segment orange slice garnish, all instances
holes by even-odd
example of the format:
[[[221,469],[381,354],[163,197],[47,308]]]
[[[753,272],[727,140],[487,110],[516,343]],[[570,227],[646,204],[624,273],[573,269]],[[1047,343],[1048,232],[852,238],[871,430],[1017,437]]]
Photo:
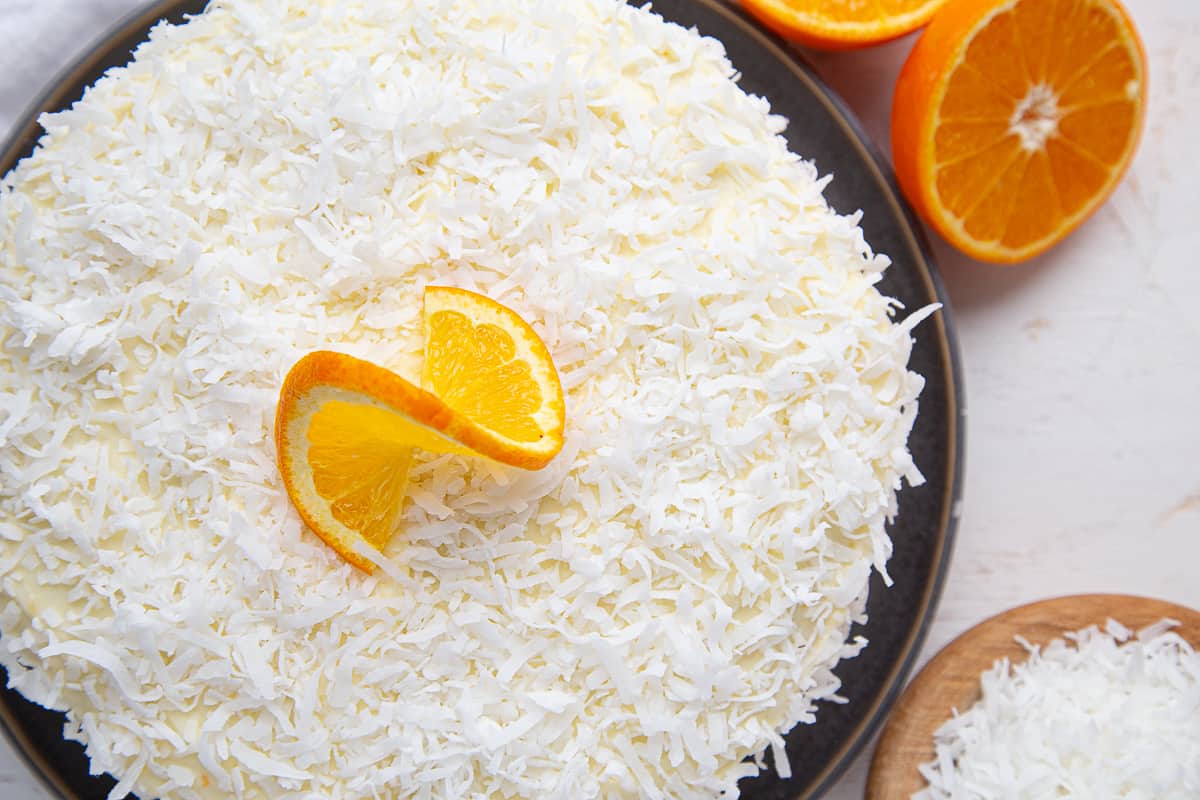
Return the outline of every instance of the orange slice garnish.
[[[892,109],[892,148],[897,177],[906,196],[921,216],[949,242],[978,260],[1017,263],[1045,251],[1088,218],[1114,189],[1131,161],[1143,126],[1147,87],[1145,56],[1137,31],[1123,6],[1115,0],[953,0],[937,14],[911,52],[897,82]]]
[[[847,50],[877,44],[902,36],[924,25],[946,0],[803,0],[741,0],[741,4],[766,27],[786,38],[811,47],[827,50]]]
[[[295,364],[284,381],[276,413],[277,456],[285,488],[305,523],[352,565],[371,573],[376,565],[361,549],[365,546],[381,551],[397,529],[414,449],[487,457],[506,464],[529,469],[544,467],[562,448],[565,423],[565,406],[561,384],[547,348],[531,327],[514,311],[484,296],[460,289],[428,286],[424,295],[425,363],[422,388],[384,367],[340,353],[317,350]]]
[[[561,383],[548,350],[531,326],[512,310],[482,295],[451,287],[427,287],[424,298],[425,359],[422,384],[455,412],[446,434],[477,452],[507,464],[534,470],[546,465],[562,447],[565,421],[565,407]]]

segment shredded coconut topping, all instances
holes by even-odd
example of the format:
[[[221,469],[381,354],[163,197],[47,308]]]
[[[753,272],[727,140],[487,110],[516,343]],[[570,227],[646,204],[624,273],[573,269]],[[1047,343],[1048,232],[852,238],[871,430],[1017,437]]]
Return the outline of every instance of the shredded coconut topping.
[[[891,547],[884,530],[902,480],[921,482],[905,446],[923,380],[905,370],[918,313],[899,324],[875,285],[889,261],[869,250],[855,219],[829,210],[814,166],[789,153],[766,101],[743,93],[720,44],[615,0],[417,0],[413,2],[221,0],[183,26],[159,26],[128,67],[111,71],[71,110],[45,117],[42,144],[0,186],[0,657],[16,689],[69,715],[66,736],[85,742],[93,767],[121,779],[112,796],[191,798],[737,797],[737,779],[758,772],[757,756],[839,689],[830,667],[865,644],[847,640],[850,622],[861,618],[871,566],[883,571]],[[402,527],[373,578],[351,569],[300,523],[275,471],[272,426],[277,390],[288,367],[310,349],[333,348],[419,376],[421,291],[426,282],[470,287],[519,310],[550,346],[568,397],[565,451],[539,473],[443,455],[417,464]]]
[[[1065,798],[1118,800],[1193,800],[1200,795],[1200,657],[1188,642],[1171,629],[1179,623],[1165,619],[1134,634],[1119,623],[1110,619],[1102,632],[1096,625],[1054,640],[1042,649],[1019,639],[1030,655],[1025,663],[1012,664],[1002,659],[982,676],[982,699],[963,713],[957,713],[935,733],[936,759],[920,767],[929,787],[913,796],[915,800],[969,800]]]

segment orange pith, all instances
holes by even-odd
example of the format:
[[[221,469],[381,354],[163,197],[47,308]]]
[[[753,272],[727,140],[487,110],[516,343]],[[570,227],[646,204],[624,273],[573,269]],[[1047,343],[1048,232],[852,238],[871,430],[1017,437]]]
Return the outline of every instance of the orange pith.
[[[812,47],[829,50],[851,49],[888,41],[913,31],[925,24],[946,0],[816,0],[741,0],[741,4],[765,26],[784,37]]]
[[[951,0],[935,18],[914,48],[897,81],[892,118],[893,157],[900,186],[920,215],[953,245],[978,259],[997,262],[1019,262],[1045,251],[1085,220],[1115,188],[1131,159],[1142,129],[1147,84],[1143,48],[1131,21],[1117,0]]]
[[[280,468],[286,490],[306,524],[349,562],[370,573],[376,565],[362,553],[363,544],[380,551],[396,531],[414,449],[488,458],[532,470],[547,464],[562,447],[565,418],[562,388],[547,349],[530,326],[514,312],[490,299],[458,288],[428,287],[425,294],[425,366],[423,380],[429,391],[384,368],[341,353],[317,350],[298,361],[284,381],[276,414],[276,441]]]

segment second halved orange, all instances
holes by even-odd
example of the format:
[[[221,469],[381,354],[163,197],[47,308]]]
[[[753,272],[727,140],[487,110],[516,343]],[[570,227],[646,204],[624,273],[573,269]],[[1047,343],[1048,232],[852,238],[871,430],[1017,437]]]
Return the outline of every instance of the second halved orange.
[[[1145,56],[1133,22],[1118,0],[951,0],[938,13],[912,51],[897,81],[892,114],[892,147],[897,176],[904,193],[924,219],[952,244],[977,259],[999,262],[1021,261],[1043,252],[1083,222],[1111,193],[1130,163],[1143,127],[1147,87]]]

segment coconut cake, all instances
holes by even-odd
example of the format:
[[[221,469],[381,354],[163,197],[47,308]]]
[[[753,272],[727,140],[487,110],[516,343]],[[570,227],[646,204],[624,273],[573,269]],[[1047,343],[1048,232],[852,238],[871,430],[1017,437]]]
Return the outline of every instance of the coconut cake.
[[[489,2],[485,0],[218,0],[182,26],[159,25],[126,68],[112,70],[69,110],[43,117],[46,136],[0,187],[0,661],[21,694],[69,716],[64,734],[85,744],[93,770],[118,777],[112,797],[173,798],[732,798],[769,748],[786,776],[782,733],[818,718],[817,702],[837,697],[833,667],[866,644],[848,631],[863,615],[870,571],[885,570],[898,489],[922,481],[906,445],[923,379],[907,369],[912,328],[931,308],[907,315],[876,287],[889,262],[866,243],[856,218],[831,211],[817,166],[790,152],[766,100],[744,93],[720,43],[616,0]],[[450,455],[419,458],[400,527],[373,577],[352,569],[304,527],[288,500],[274,462],[273,411],[286,370],[312,349],[336,349],[416,378],[420,370],[420,291],[428,283],[459,286],[493,297],[529,319],[552,352],[567,398],[564,452],[536,473]]]

